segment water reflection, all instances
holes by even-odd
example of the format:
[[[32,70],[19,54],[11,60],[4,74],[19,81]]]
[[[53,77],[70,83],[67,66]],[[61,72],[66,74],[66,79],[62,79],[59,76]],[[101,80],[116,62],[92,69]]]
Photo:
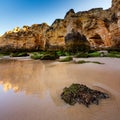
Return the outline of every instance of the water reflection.
[[[9,91],[11,88],[16,93],[24,90],[25,94],[30,94],[39,96],[41,98],[44,96],[46,91],[50,91],[50,93],[52,97],[55,101],[59,101],[59,96],[61,92],[64,87],[76,82],[79,83],[87,84],[87,85],[91,86],[101,83],[104,85],[108,86],[111,88],[118,89],[120,81],[118,80],[120,76],[119,77],[119,72],[118,70],[110,71],[106,71],[110,68],[108,68],[104,65],[105,66],[101,66],[89,64],[82,66],[72,64],[68,64],[53,62],[45,62],[30,60],[17,60],[3,59],[5,60],[0,60],[0,84],[2,85],[5,92]],[[112,84],[107,80],[112,80],[113,78],[116,79],[116,84]],[[100,69],[98,70],[100,71],[96,71],[96,68]],[[113,74],[116,74],[116,76],[113,76]],[[101,87],[102,88],[103,87],[99,86],[97,87]],[[103,88],[105,89],[108,87]],[[97,79],[98,81],[98,82],[96,81]],[[108,91],[109,89],[109,88],[107,89]]]
[[[81,65],[77,65],[65,63],[49,62],[45,62],[29,60],[3,60],[0,64],[0,102],[3,104],[0,104],[0,120],[19,120],[23,119],[28,120],[56,120],[56,118],[59,120],[78,120],[82,119],[87,120],[101,120],[99,119],[105,120],[109,119],[110,120],[119,120],[120,106],[119,102],[120,98],[119,90],[120,80],[119,82],[120,75],[118,70],[120,70],[118,67],[113,69],[111,63],[108,62],[109,60],[106,63],[108,64],[102,66],[98,65],[89,64]],[[91,87],[95,86],[105,90],[109,91],[112,96],[111,99],[102,102],[100,106],[93,106],[88,109],[81,105],[75,105],[74,107],[68,106],[60,99],[60,94],[65,86],[72,84],[73,83],[82,83],[87,85]],[[118,60],[116,66],[120,63]],[[116,63],[113,59],[112,63]],[[115,80],[112,82],[113,78]],[[106,61],[101,61],[104,62]]]
[[[30,61],[32,60],[26,61],[20,60],[18,61],[10,61],[5,63],[5,62],[1,64],[0,65],[0,84],[2,84],[4,88],[4,91],[9,91],[7,90],[13,89],[15,93],[16,92],[23,91],[27,94],[36,94],[40,93],[41,96],[42,94],[46,88],[44,84],[44,83],[43,79],[44,75],[43,76],[45,68],[44,64],[39,61]]]
[[[57,63],[47,63],[45,64],[40,61],[36,61],[30,60],[26,61],[22,60],[5,60],[2,62],[0,62],[0,83],[3,87],[5,93],[6,92],[12,89],[15,93],[22,91],[24,91],[27,96],[29,94],[37,96],[41,98],[45,97],[45,92],[50,91],[51,97],[52,95],[54,102],[55,100],[57,105],[59,103],[59,99],[60,93],[62,89],[65,85],[65,83],[70,83],[70,79],[65,67],[64,68],[64,64],[62,65],[57,64],[57,69],[56,66]]]

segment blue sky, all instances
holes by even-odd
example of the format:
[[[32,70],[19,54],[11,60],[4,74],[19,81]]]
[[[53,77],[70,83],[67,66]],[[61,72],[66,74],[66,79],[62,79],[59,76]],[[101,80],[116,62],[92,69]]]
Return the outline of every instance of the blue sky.
[[[105,9],[109,8],[111,5],[111,0],[0,0],[0,34],[2,34],[7,31],[12,29],[17,26],[21,27],[24,25],[31,25],[36,23],[41,24],[39,23],[45,22],[49,24],[50,26],[54,21],[55,19],[60,18],[64,18],[65,15],[68,10],[72,8],[76,11],[75,12],[81,11],[88,10],[92,8],[102,7]]]

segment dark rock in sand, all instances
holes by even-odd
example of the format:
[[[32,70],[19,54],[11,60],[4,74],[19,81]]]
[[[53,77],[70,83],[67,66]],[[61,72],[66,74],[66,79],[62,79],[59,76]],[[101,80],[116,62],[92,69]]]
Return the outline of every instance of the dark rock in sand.
[[[94,104],[98,105],[99,104],[99,100],[109,98],[109,95],[105,93],[95,90],[91,89],[84,85],[80,84],[72,84],[71,86],[67,88],[67,87],[64,88],[62,94],[61,93],[61,98],[68,104],[73,105],[78,102],[80,104],[82,103],[83,104],[87,107],[89,107],[89,105]]]

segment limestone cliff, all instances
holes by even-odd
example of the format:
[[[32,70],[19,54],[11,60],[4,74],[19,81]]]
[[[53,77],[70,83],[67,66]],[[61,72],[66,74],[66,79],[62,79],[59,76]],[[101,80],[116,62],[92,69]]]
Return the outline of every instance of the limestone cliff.
[[[22,26],[24,27],[20,29],[19,27],[14,28],[12,31],[9,31],[4,34],[0,39],[0,45],[1,49],[10,50],[8,49],[12,50],[23,49],[31,50],[42,48],[40,49],[44,48],[46,40],[45,38],[45,34],[46,30],[50,27],[46,24],[44,23],[42,24],[35,24],[30,27],[28,26]]]
[[[120,48],[120,0],[112,0],[111,15],[111,23],[109,27],[109,29],[111,36],[113,44],[113,46]]]
[[[92,9],[88,11],[84,11],[75,13],[73,9],[69,10],[66,14],[64,18],[65,19],[56,19],[51,26],[49,26],[45,23],[41,24],[35,24],[31,26],[23,26],[23,28],[16,27],[16,28],[11,31],[6,32],[3,36],[0,37],[0,49],[3,50],[18,50],[16,49],[38,50],[42,49],[43,50],[48,49],[53,50],[67,48],[67,46],[74,48],[80,48],[83,46],[89,46],[96,49],[99,48],[116,48],[120,49],[120,0],[112,0],[112,5],[110,9],[104,10],[102,8],[98,8]]]

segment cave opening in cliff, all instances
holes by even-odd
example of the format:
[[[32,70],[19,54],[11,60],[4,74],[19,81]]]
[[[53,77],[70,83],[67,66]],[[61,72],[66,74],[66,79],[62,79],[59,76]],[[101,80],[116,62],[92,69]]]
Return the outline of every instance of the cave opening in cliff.
[[[82,34],[74,30],[72,30],[70,34],[69,32],[65,37],[65,42],[67,50],[68,50],[72,52],[84,51],[88,51],[89,49],[89,43],[85,35]]]
[[[97,39],[95,40],[99,39],[97,40],[101,39],[100,35],[96,34],[93,36],[89,38],[92,39]]]
[[[65,42],[70,42],[68,41],[77,42],[75,43],[80,42],[86,42],[87,40],[86,36],[85,36],[82,34],[74,30],[72,30],[72,32],[67,34],[65,37]]]
[[[104,43],[100,35],[98,34],[93,35],[95,36],[90,37],[90,40],[93,46],[97,46],[95,45],[100,46],[104,44]]]
[[[100,35],[99,34],[95,34],[95,35],[89,38],[92,40],[95,40],[93,41],[99,44],[104,42],[103,41]]]

